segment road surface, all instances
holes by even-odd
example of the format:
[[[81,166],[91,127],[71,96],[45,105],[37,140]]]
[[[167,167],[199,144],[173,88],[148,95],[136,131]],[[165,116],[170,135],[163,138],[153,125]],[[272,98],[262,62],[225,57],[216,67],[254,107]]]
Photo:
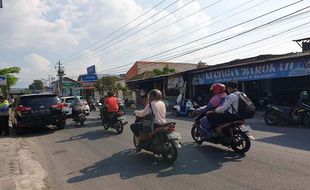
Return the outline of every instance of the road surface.
[[[266,126],[263,122],[261,115],[248,122],[254,130],[253,134],[257,139],[252,145],[250,151],[242,158],[228,149],[219,145],[204,143],[200,146],[194,144],[190,134],[192,122],[187,119],[169,119],[177,123],[177,131],[181,133],[183,146],[179,153],[178,161],[173,165],[166,164],[159,158],[148,152],[135,153],[133,149],[132,135],[128,124],[122,134],[118,135],[113,131],[105,131],[101,125],[97,112],[91,114],[84,127],[77,127],[70,120],[65,130],[41,130],[37,132],[27,132],[23,137],[29,142],[35,153],[35,159],[39,160],[44,168],[48,173],[50,189],[81,190],[100,190],[105,189],[109,190],[140,189],[155,190],[159,189],[180,190],[221,189],[225,190],[258,189],[265,189],[282,190],[289,189],[308,190],[310,186],[310,129],[296,128],[281,126]],[[129,123],[133,122],[133,116],[127,116]]]

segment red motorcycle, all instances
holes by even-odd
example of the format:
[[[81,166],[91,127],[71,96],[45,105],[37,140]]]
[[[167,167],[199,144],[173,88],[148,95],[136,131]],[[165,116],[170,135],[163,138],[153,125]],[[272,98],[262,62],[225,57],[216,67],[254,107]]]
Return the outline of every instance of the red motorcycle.
[[[195,121],[191,130],[191,135],[193,139],[197,144],[201,145],[204,141],[216,144],[220,144],[229,148],[230,148],[239,154],[243,154],[250,150],[251,144],[251,140],[255,140],[255,139],[250,133],[251,129],[250,126],[244,125],[245,121],[246,120],[240,120],[224,124],[225,125],[219,126],[219,127],[223,128],[222,133],[223,131],[223,136],[215,137],[209,136],[205,134],[206,129],[202,129],[200,125],[200,119],[204,117],[205,115],[206,114],[198,113],[195,119]],[[211,132],[210,128],[208,131],[210,131],[209,133]]]

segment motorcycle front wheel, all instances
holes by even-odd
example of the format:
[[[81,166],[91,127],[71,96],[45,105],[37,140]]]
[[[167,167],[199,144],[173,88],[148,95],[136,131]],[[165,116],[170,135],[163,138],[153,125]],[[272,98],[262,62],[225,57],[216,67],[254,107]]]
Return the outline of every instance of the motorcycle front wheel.
[[[119,120],[117,124],[116,125],[116,130],[118,134],[122,133],[123,131],[123,125],[122,121]]]
[[[266,114],[265,112],[264,119],[265,123],[269,125],[274,125],[278,124],[279,120],[278,122],[278,118],[275,113],[271,112],[267,112]]]
[[[247,135],[244,132],[237,130],[235,131],[234,132],[234,136],[233,136],[235,143],[231,147],[234,151],[235,152],[239,154],[243,154],[249,151],[249,150],[251,146],[251,141]]]
[[[310,128],[310,116],[308,115],[304,117],[302,123],[303,121],[303,125],[307,128]]]
[[[84,122],[85,122],[82,118],[80,121],[80,126],[84,126]]]
[[[199,145],[201,145],[203,141],[202,141],[199,129],[197,127],[193,126],[191,130],[191,135],[194,141]]]
[[[188,112],[188,117],[190,118],[194,118],[195,116],[195,111],[191,110],[189,111]]]
[[[168,140],[164,145],[164,152],[162,154],[163,159],[168,163],[170,164],[174,163],[177,159],[178,155],[178,151],[173,141],[172,140]]]

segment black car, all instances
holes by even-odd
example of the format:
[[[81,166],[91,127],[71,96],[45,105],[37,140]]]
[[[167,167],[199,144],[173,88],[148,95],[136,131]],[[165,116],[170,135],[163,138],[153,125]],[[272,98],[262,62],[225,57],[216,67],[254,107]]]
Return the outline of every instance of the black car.
[[[40,127],[44,127],[47,125],[56,125],[58,129],[64,129],[66,122],[65,112],[64,114],[63,109],[64,104],[60,103],[59,97],[55,94],[31,94],[29,95],[22,95],[18,97],[11,111],[12,129],[11,127],[13,133],[17,133],[23,128]]]

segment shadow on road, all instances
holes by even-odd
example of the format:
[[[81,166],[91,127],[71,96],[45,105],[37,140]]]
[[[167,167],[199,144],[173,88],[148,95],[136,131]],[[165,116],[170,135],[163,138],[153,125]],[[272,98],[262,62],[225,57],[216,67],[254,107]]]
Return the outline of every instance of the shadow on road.
[[[301,128],[296,127],[296,128],[292,127],[278,126],[261,126],[263,127],[258,127],[254,130],[266,132],[275,133],[274,136],[262,138],[257,139],[257,141],[283,146],[298,149],[310,151],[310,140],[309,142],[310,131],[309,129]]]
[[[135,153],[135,150],[127,150],[119,152],[106,159],[105,159],[94,164],[79,171],[80,175],[68,179],[67,183],[78,183],[89,179],[111,175],[119,174],[120,178],[125,180],[131,178],[151,174],[155,174],[159,177],[167,177],[169,176],[186,174],[193,175],[197,175],[216,170],[222,167],[222,164],[226,162],[239,162],[241,157],[232,152],[225,151],[225,150],[210,146],[198,146],[193,143],[184,144],[179,154],[179,158],[173,165],[165,163],[165,162],[152,154],[147,152]]]
[[[113,131],[105,131],[104,129],[100,129],[102,130],[89,131],[85,133],[70,137],[69,139],[56,142],[56,143],[60,143],[74,141],[85,139],[91,140],[95,140],[109,137],[117,135],[117,132]]]
[[[19,134],[15,136],[12,137],[21,137],[25,138],[39,136],[48,135],[53,133],[58,130],[54,127],[48,127],[44,126],[46,127],[40,127],[28,128],[20,129]]]

